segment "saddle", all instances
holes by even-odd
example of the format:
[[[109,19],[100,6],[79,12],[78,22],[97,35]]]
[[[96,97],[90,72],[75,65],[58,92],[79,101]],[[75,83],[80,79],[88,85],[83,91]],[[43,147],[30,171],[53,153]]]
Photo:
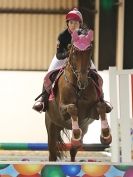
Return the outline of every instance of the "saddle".
[[[88,74],[88,78],[91,78],[94,84],[97,91],[98,97],[99,100],[102,96],[103,94],[102,88],[103,84],[103,80],[101,76],[100,76],[96,70],[92,69],[91,69]],[[53,100],[55,97],[56,88],[58,81],[60,77],[63,73],[64,72],[64,68],[60,69],[59,69],[52,72],[49,76],[49,80],[53,83],[49,99],[49,101]]]
[[[49,79],[52,83],[52,86],[49,98],[49,101],[51,101],[55,99],[55,95],[57,87],[57,84],[60,77],[63,73],[64,72],[64,68],[62,68],[60,69],[55,70],[49,75]]]

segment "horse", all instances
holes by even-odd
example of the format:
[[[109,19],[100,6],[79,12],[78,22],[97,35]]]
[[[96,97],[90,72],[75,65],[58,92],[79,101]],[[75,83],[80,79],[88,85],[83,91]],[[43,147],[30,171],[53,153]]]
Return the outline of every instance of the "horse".
[[[56,161],[63,156],[63,149],[65,152],[65,144],[61,135],[61,132],[65,130],[71,130],[72,133],[71,138],[71,142],[70,153],[71,161],[74,162],[77,154],[78,150],[82,145],[84,135],[87,133],[89,123],[90,124],[96,120],[101,120],[101,132],[100,139],[102,144],[108,145],[112,142],[112,137],[110,132],[110,128],[106,116],[106,108],[104,103],[99,100],[98,92],[95,81],[91,76],[91,71],[90,66],[93,48],[93,30],[88,30],[86,34],[80,34],[76,31],[72,33],[72,43],[69,54],[68,60],[61,75],[59,76],[58,81],[55,85],[54,95],[54,99],[49,102],[48,109],[45,114],[45,123],[48,136],[48,141],[49,161]]]

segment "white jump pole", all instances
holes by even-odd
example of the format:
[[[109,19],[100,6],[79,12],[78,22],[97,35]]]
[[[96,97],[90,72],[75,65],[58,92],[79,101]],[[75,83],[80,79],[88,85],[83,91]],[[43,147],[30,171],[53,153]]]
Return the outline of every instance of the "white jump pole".
[[[122,162],[132,162],[131,155],[131,145],[132,147],[131,138],[131,105],[131,75],[127,74],[123,74],[119,75],[119,95],[120,113],[120,126],[121,144],[121,156]]]
[[[119,136],[119,129],[118,124],[119,126],[118,117],[118,110],[117,93],[117,87],[116,68],[114,67],[109,67],[109,87],[110,97],[110,101],[113,106],[113,109],[111,113],[110,114],[110,120],[111,118],[110,122],[111,128],[112,139],[111,154],[112,154],[111,157],[111,162],[120,162],[120,157]]]
[[[132,115],[131,111],[132,103],[131,97],[132,99],[131,93],[132,95],[131,82],[131,74],[133,74],[133,70],[124,70],[118,71],[117,72],[116,67],[110,67],[109,70],[109,74],[110,94],[110,100],[114,108],[110,114],[111,123],[111,127],[112,137],[113,137],[111,149],[112,153],[112,157],[111,161],[114,162],[128,162],[128,163],[132,162],[131,155],[132,142],[131,137],[131,121]]]

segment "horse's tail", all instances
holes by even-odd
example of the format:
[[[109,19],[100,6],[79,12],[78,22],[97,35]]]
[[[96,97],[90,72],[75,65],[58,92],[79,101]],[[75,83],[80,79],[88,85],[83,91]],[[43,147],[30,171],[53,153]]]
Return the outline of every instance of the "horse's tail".
[[[66,154],[67,148],[65,143],[61,135],[61,130],[58,134],[58,136],[57,140],[58,138],[57,143],[57,156],[61,159],[65,158],[67,155]],[[68,139],[70,140],[70,138],[68,130],[64,129],[62,130],[63,134],[65,134]]]

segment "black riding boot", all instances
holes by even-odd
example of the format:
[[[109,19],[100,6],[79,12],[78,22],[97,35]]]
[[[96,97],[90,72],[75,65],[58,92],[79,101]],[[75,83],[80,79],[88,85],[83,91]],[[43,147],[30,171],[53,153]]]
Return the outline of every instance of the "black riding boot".
[[[102,83],[103,83],[101,76],[99,75],[95,69],[91,70],[91,72],[89,73],[89,77],[90,77],[95,81],[96,85],[100,88],[102,87]],[[104,94],[102,90],[102,96],[100,97],[100,101],[104,103],[106,107],[106,113],[110,113],[111,112],[113,108],[110,103],[104,100]]]
[[[33,106],[32,108],[36,111],[41,113],[42,112],[46,112],[47,108],[48,110],[48,105],[49,93],[46,92],[46,90],[44,90],[41,95],[38,96],[35,100],[35,101],[38,100]]]
[[[44,83],[43,86],[42,93],[34,100],[37,101],[33,106],[32,108],[36,111],[41,113],[42,112],[46,112],[46,111],[48,108],[48,102],[50,93],[49,93],[45,90]],[[52,84],[55,80],[59,72],[59,70],[58,70],[54,72],[50,75],[50,77],[49,78],[51,82],[51,86],[52,88]]]

